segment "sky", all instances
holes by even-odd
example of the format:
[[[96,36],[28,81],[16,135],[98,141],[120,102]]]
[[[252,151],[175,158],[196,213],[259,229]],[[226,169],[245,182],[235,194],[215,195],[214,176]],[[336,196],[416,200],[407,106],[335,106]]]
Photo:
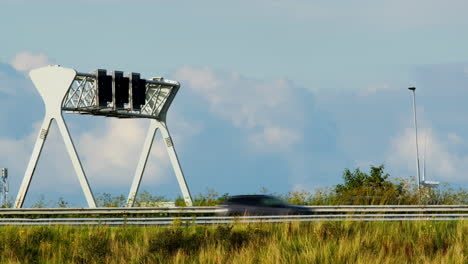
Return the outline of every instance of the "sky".
[[[468,120],[465,100],[468,96],[468,22],[466,1],[404,0],[382,1],[307,1],[303,0],[195,1],[96,0],[56,1],[0,0],[0,167],[10,168],[10,198],[15,198],[44,115],[44,104],[28,76],[29,70],[51,64],[56,64],[88,73],[99,68],[141,73],[146,78],[160,76],[179,81],[181,88],[169,110],[167,123],[192,195],[213,190],[219,193],[242,194],[257,193],[263,188],[274,193],[285,193],[295,190],[312,190],[341,183],[344,168],[368,170],[370,166],[383,164],[392,177],[416,176],[412,98],[408,87],[416,86],[420,154],[426,165],[426,177],[456,187],[468,188]],[[93,193],[128,194],[150,120],[127,120],[71,114],[64,114]],[[51,200],[62,197],[75,206],[87,206],[57,127],[53,123],[26,200],[26,205],[31,205],[42,195]],[[172,199],[181,194],[165,149],[158,134],[140,189]]]

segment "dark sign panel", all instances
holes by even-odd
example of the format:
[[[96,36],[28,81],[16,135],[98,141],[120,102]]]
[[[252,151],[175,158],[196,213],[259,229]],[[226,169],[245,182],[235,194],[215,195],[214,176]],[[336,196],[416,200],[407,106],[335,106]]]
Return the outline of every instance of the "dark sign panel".
[[[140,79],[140,74],[138,73],[131,73],[130,76],[130,88],[132,105],[132,109],[135,110],[141,110],[141,106],[145,104],[146,92],[146,80],[142,79]]]
[[[112,92],[114,96],[114,109],[122,109],[124,108],[124,104],[128,104],[129,102],[129,78],[127,78],[123,76],[123,72],[119,71],[114,71],[113,74],[113,81]]]
[[[99,107],[103,108],[107,108],[107,103],[113,101],[112,98],[112,77],[107,75],[107,74],[106,70],[99,69],[96,73],[96,86],[98,94],[97,93]]]

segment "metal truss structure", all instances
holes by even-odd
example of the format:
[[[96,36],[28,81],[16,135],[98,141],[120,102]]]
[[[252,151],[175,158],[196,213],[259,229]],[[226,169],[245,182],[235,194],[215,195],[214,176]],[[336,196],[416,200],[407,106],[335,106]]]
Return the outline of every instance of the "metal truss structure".
[[[145,86],[146,94],[145,103],[140,109],[135,109],[130,106],[131,102],[124,104],[124,108],[117,108],[115,101],[109,101],[105,107],[98,104],[98,92],[95,75],[89,74],[79,73],[75,78],[66,95],[61,109],[69,113],[75,113],[107,116],[111,117],[128,118],[150,118],[160,120],[164,120],[168,109],[179,87],[178,82],[162,79],[164,78],[154,78],[151,80],[145,80]]]
[[[192,200],[166,123],[166,117],[168,109],[174,98],[180,86],[178,82],[159,78],[148,80],[141,79],[138,73],[132,73],[125,77],[122,72],[114,71],[112,76],[108,76],[105,70],[99,70],[93,74],[77,72],[73,69],[56,66],[48,66],[30,71],[30,77],[44,101],[46,108],[46,113],[27,168],[15,202],[15,208],[21,208],[44,145],[52,120],[56,121],[88,204],[91,209],[96,207],[95,200],[66,124],[61,112],[95,115],[100,116],[124,118],[148,118],[151,122],[127,201],[127,207],[133,206],[157,130],[161,130],[170,159],[186,204],[192,206]]]

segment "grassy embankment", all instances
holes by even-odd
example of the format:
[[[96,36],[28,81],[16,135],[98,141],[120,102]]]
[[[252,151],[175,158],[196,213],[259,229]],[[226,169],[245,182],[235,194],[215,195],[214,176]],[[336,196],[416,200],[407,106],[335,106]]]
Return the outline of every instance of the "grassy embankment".
[[[109,227],[105,226],[87,227],[53,226],[37,227],[24,227],[8,226],[0,228],[0,259],[2,263],[194,263],[367,263],[468,263],[467,221],[418,221],[416,222],[331,222],[272,224],[236,224],[232,226],[187,226],[183,223],[175,223],[170,228],[156,227]]]

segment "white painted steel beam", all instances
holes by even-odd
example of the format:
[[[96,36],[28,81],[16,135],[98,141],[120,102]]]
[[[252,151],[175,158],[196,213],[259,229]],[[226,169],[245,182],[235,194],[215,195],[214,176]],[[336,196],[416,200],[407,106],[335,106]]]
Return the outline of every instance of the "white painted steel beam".
[[[179,184],[179,186],[183,195],[184,201],[185,199],[186,206],[192,206],[192,200],[191,195],[189,190],[182,170],[174,147],[174,144],[170,135],[169,131],[165,122],[158,122],[159,127],[161,131],[169,156],[171,162]]]
[[[127,207],[133,207],[138,191],[151,150],[157,130],[160,129],[164,140],[165,145],[167,149],[169,157],[185,202],[187,206],[192,206],[192,200],[191,195],[189,190],[182,170],[176,153],[172,139],[165,123],[166,122],[159,121],[152,118],[150,125],[141,156],[140,157],[129,195],[127,201]]]
[[[156,134],[158,129],[158,125],[157,122],[150,122],[150,126],[148,132],[139,161],[137,167],[132,184],[128,197],[126,207],[132,207],[135,202],[136,196],[138,192],[142,177],[144,173],[154,140]]]
[[[180,86],[178,82],[155,77],[151,80],[144,80],[145,98],[143,98],[145,103],[140,110],[134,110],[130,104],[125,105],[123,109],[115,109],[115,105],[110,107],[109,105],[103,106],[98,103],[98,82],[96,74],[77,73],[75,70],[58,66],[48,66],[30,71],[30,76],[45,103],[46,111],[45,117],[15,202],[15,208],[22,207],[49,131],[52,120],[56,120],[58,126],[87,202],[90,208],[96,208],[95,200],[75,147],[62,114],[62,111],[75,113],[127,118],[149,118],[151,121],[149,130],[135,174],[127,201],[127,207],[133,206],[149,156],[157,130],[161,130],[170,159],[183,196],[187,206],[192,206],[191,196],[168,130],[165,122],[168,109]],[[113,93],[113,102],[115,103],[115,93]]]
[[[43,148],[44,144],[45,143],[50,126],[53,119],[46,116],[41,126],[33,151],[20,187],[15,203],[14,208],[20,208],[23,206],[24,200],[29,188],[31,180],[35,170]]]
[[[94,197],[90,187],[86,176],[82,166],[81,162],[77,153],[71,137],[70,136],[68,129],[64,120],[62,117],[56,119],[58,126],[64,140],[65,145],[72,162],[74,168],[88,204],[89,208],[95,208],[96,206]]]
[[[44,101],[46,109],[45,117],[30,160],[27,167],[24,177],[15,202],[15,208],[22,208],[34,173],[50,128],[51,122],[54,118],[56,120],[60,131],[71,159],[87,201],[89,208],[96,208],[95,201],[74,146],[62,115],[62,102],[69,88],[75,79],[76,71],[72,69],[55,66],[49,66],[37,69],[30,72],[30,76],[33,82]]]

